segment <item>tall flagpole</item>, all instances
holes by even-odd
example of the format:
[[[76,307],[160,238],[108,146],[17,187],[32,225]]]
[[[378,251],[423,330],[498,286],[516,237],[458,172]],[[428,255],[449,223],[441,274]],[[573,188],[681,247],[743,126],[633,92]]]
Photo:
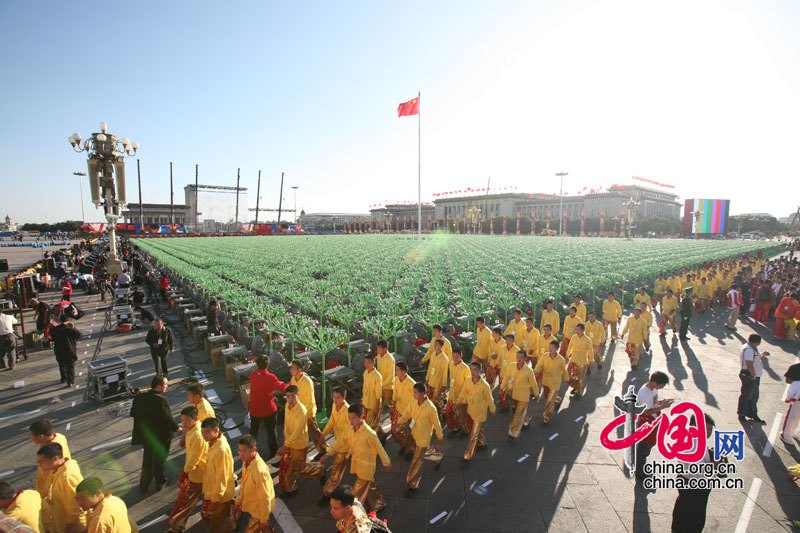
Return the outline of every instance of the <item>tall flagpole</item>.
[[[421,211],[421,92],[418,92],[418,168],[418,240],[421,240],[421,228],[422,224]]]

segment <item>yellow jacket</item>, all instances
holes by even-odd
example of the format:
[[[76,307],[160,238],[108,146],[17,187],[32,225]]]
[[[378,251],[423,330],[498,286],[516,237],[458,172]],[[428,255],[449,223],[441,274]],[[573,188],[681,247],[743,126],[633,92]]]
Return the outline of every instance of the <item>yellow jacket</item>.
[[[552,328],[552,333],[554,336],[557,335],[560,330],[560,316],[556,310],[548,311],[546,309],[542,312],[539,330],[542,331],[544,330],[544,325],[550,324]]]
[[[591,321],[585,323],[585,334],[591,339],[593,346],[599,346],[605,342],[606,336],[605,329],[600,321],[595,320],[593,324]]]
[[[447,386],[447,375],[449,367],[449,358],[443,351],[438,354],[435,354],[431,356],[427,371],[426,377],[426,381],[429,386],[433,388],[441,388]]]
[[[55,471],[51,479],[51,486],[47,496],[42,501],[42,521],[45,531],[60,532],[65,531],[68,524],[77,524],[77,531],[83,531],[87,524],[87,514],[78,506],[75,496],[77,486],[83,479],[78,462],[70,459]]]
[[[585,305],[581,303],[582,304],[575,305],[574,302],[571,306],[571,307],[575,307],[577,311],[576,316],[580,318],[582,322],[585,322],[587,318],[587,310]]]
[[[562,381],[562,376],[565,381],[569,381],[569,375],[566,369],[566,361],[562,356],[558,355],[553,359],[549,354],[539,358],[534,373],[542,372],[542,385],[553,390],[557,390],[561,387]]]
[[[105,498],[89,513],[88,522],[88,533],[132,533],[132,522],[129,517],[127,508],[123,500],[117,497],[107,493]]]
[[[500,348],[506,346],[505,340],[501,338],[500,340],[496,342],[492,338],[492,342],[489,359],[488,360],[489,364],[495,368],[500,367],[502,360],[500,356]],[[498,358],[492,358],[493,354],[498,354]]]
[[[539,339],[539,349],[538,354],[539,358],[546,356],[549,352],[549,348],[550,342],[559,340],[555,335],[551,335],[547,338],[543,333]]]
[[[273,481],[268,467],[260,456],[257,454],[249,463],[242,466],[242,478],[236,504],[240,506],[242,512],[249,513],[251,517],[265,523],[269,520],[270,514],[275,508],[275,494]]]
[[[458,403],[467,403],[467,412],[469,417],[476,423],[483,423],[487,417],[487,407],[491,413],[495,413],[495,406],[491,390],[487,382],[482,377],[476,384],[470,377],[462,388]]]
[[[305,406],[298,401],[295,406],[290,408],[287,402],[285,410],[284,433],[284,445],[289,448],[306,450],[308,444],[307,412]]]
[[[645,321],[646,327],[646,332],[649,336],[649,328],[652,326],[653,322],[653,316],[651,311],[642,311],[640,317]]]
[[[17,496],[11,502],[8,507],[3,510],[6,515],[28,526],[38,533],[45,533],[41,523],[41,515],[42,499],[39,493],[35,490],[23,490],[18,492]]]
[[[523,331],[526,329],[526,324],[525,320],[521,319],[517,322],[514,318],[509,323],[505,331],[504,330],[503,336],[510,334],[514,334],[515,338],[515,344],[520,344]]]
[[[510,392],[513,400],[526,403],[530,401],[530,391],[534,392],[534,397],[538,399],[539,395],[539,390],[533,370],[527,364],[523,364],[521,369],[516,364],[507,368],[506,375],[501,385],[502,388]]]
[[[291,384],[297,386],[299,390],[298,399],[304,405],[307,414],[307,418],[315,418],[317,410],[313,383],[309,375],[303,374],[299,381],[294,377],[291,378]]]
[[[674,296],[670,297],[665,296],[662,301],[662,314],[669,315],[675,311],[678,307],[679,303],[677,297]]]
[[[567,354],[576,365],[585,365],[593,360],[593,354],[594,354],[592,341],[586,334],[581,337],[576,335],[571,338],[568,348]]]
[[[234,496],[234,477],[232,453],[225,434],[220,434],[219,438],[209,446],[206,469],[202,484],[203,498],[208,501],[222,503],[232,500]]]
[[[382,389],[383,379],[381,375],[377,370],[373,369],[372,371],[365,371],[363,375],[362,398],[362,403],[366,409],[377,409],[381,407],[382,393]]]
[[[463,361],[456,366],[453,361],[449,362],[450,380],[450,386],[448,394],[448,401],[455,401],[459,398],[461,390],[465,382],[471,378],[471,373],[468,366]]]
[[[376,359],[376,368],[382,377],[382,388],[385,390],[391,390],[393,386],[393,379],[395,375],[395,359],[391,353],[387,352],[384,356],[378,355]]]
[[[627,321],[621,333],[622,336],[629,332],[628,342],[635,344],[642,344],[646,336],[647,326],[644,319],[631,316]]]
[[[568,315],[565,317],[563,329],[563,337],[569,339],[575,334],[575,327],[579,324],[584,322],[579,316],[572,317]]]
[[[415,400],[410,403],[406,410],[399,419],[398,424],[402,425],[406,421],[410,420],[413,425],[411,429],[415,444],[419,447],[426,447],[430,445],[431,437],[435,430],[438,439],[443,439],[442,429],[437,410],[433,403],[427,398],[420,404]]]
[[[536,328],[532,328],[529,332],[527,328],[523,333],[521,338],[515,340],[515,344],[516,344],[526,351],[529,357],[534,357],[538,356],[539,350],[539,345],[540,333]]]
[[[475,346],[473,350],[473,355],[479,359],[484,360],[491,354],[492,336],[491,332],[488,327],[484,327],[481,331],[480,327],[476,329],[476,339]]]
[[[667,279],[667,287],[672,290],[674,294],[678,294],[681,289],[682,285],[680,278],[672,276]]]
[[[184,471],[188,476],[189,480],[194,483],[203,483],[206,466],[208,450],[208,443],[203,439],[201,431],[201,425],[198,421],[192,428],[186,431],[185,440],[186,451]]]
[[[444,343],[442,348],[442,352],[446,354],[449,359],[452,355],[452,346],[450,342],[446,337],[442,336],[441,339]],[[429,347],[425,355],[422,360],[423,363],[430,359],[435,352],[435,336],[429,344]]]
[[[634,298],[634,303],[637,309],[642,302],[647,303],[647,308],[650,309],[652,304],[652,301],[649,295],[645,294],[637,293]]]
[[[342,437],[335,442],[333,446],[329,446],[327,452],[330,456],[336,453],[349,453],[351,467],[350,472],[356,475],[358,479],[369,481],[373,480],[376,468],[376,457],[380,458],[383,465],[388,466],[391,462],[376,433],[368,424],[362,422],[357,431],[351,425],[349,429],[343,433]]]
[[[661,295],[665,294],[666,290],[668,287],[668,281],[665,279],[656,279],[654,283],[654,294]]]
[[[194,406],[198,409],[198,418],[200,422],[204,421],[207,418],[215,418],[215,412],[213,408],[206,398],[202,398],[200,402]]]
[[[702,282],[695,287],[695,294],[697,298],[702,299],[710,299],[712,294],[712,286],[707,283],[702,283]]]
[[[37,466],[36,484],[35,487],[43,499],[48,496],[49,489],[53,472],[45,470],[42,468]],[[56,442],[62,446],[63,458],[68,459],[71,457],[69,448],[65,436],[59,433],[55,433],[52,442]],[[45,445],[43,443],[40,448]]]
[[[516,362],[517,354],[519,348],[515,343],[510,349],[505,342],[498,350],[498,359],[500,362],[500,377],[503,377],[507,368]]]
[[[335,403],[332,405],[330,418],[322,431],[322,436],[324,437],[333,432],[334,438],[339,438],[342,433],[350,424],[348,414],[349,405],[347,401],[344,401],[341,408],[337,407]]]
[[[402,381],[395,376],[392,400],[395,404],[395,408],[400,414],[404,413],[410,403],[413,399],[413,387],[416,381],[406,374],[406,378]]]
[[[604,300],[602,307],[602,311],[603,319],[609,322],[618,322],[621,318],[622,312],[620,304],[616,299],[612,302],[608,300]]]

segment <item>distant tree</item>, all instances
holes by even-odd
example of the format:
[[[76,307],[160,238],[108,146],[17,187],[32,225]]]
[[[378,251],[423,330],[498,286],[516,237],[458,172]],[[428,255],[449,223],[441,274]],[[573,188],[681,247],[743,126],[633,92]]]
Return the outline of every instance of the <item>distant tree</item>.
[[[733,216],[729,217],[726,229],[728,233],[733,232],[746,233],[754,231],[761,231],[767,233],[772,233],[786,231],[788,230],[788,225],[777,220],[777,218],[769,216]]]
[[[80,222],[78,221],[68,221],[60,222],[54,224],[46,223],[26,223],[21,226],[21,231],[36,231],[44,233],[61,232],[73,232],[78,231]]]

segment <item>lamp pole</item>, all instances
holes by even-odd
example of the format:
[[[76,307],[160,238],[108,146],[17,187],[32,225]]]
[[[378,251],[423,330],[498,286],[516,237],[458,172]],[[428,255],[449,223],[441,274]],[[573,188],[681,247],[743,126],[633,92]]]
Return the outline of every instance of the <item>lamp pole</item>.
[[[569,174],[566,172],[557,172],[556,176],[560,177],[560,198],[559,221],[559,236],[563,236],[563,178]]]
[[[85,226],[86,222],[85,211],[84,204],[84,198],[82,184],[82,179],[80,178],[87,176],[87,174],[82,172],[73,172],[73,175],[78,176],[79,180],[81,200],[82,219]]]
[[[107,122],[100,122],[100,133],[92,133],[91,137],[81,143],[81,136],[76,132],[67,139],[75,152],[88,152],[88,175],[91,189],[92,201],[96,206],[103,205],[109,230],[110,257],[106,264],[108,274],[122,274],[121,262],[117,254],[115,225],[120,216],[121,206],[126,204],[124,156],[132,156],[138,151],[139,145],[124,137],[119,139],[115,136],[107,132]]]
[[[296,192],[299,187],[300,186],[292,186],[291,188],[293,189],[294,195],[294,204],[295,220],[295,224],[297,224],[298,217],[297,213],[296,204]]]

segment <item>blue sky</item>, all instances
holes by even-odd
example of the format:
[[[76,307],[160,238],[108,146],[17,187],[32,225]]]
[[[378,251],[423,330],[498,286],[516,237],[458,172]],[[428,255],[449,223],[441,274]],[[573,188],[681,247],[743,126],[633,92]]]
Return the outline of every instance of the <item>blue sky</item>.
[[[733,213],[768,211],[783,217],[796,208],[797,200],[785,191],[797,188],[800,110],[800,3],[790,2],[489,2],[453,1],[380,3],[170,2],[106,3],[83,3],[7,1],[0,4],[1,103],[0,162],[0,212],[21,221],[80,219],[80,200],[74,171],[84,171],[85,155],[72,153],[66,138],[75,131],[86,137],[104,120],[112,133],[139,141],[145,202],[169,202],[169,161],[174,162],[177,204],[198,163],[201,183],[234,185],[238,166],[250,191],[242,203],[254,207],[257,171],[262,170],[262,206],[277,204],[280,173],[286,172],[286,200],[292,204],[290,185],[298,186],[298,206],[310,211],[368,211],[369,204],[416,199],[417,119],[396,117],[396,106],[422,90],[422,148],[423,202],[436,192],[486,185],[515,186],[526,192],[556,192],[555,171],[569,171],[565,191],[629,181],[632,174],[676,185],[681,198],[731,198]],[[233,217],[231,196],[201,194],[201,209],[219,220]],[[128,197],[136,200],[134,157],[128,168]],[[87,204],[87,220],[101,221],[100,212]]]

